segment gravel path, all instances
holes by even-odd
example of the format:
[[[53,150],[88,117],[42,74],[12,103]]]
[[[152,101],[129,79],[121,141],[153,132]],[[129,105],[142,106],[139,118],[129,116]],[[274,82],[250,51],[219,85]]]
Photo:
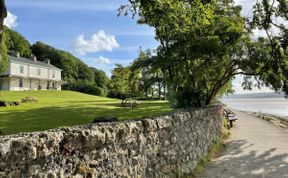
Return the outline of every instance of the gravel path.
[[[268,178],[288,178],[288,131],[278,127],[266,121],[254,117],[245,113],[237,111],[234,111],[240,120],[236,122],[231,130],[231,135],[227,142],[227,148],[219,157],[215,159],[208,165],[203,174],[198,176],[198,178],[259,178],[263,177]]]

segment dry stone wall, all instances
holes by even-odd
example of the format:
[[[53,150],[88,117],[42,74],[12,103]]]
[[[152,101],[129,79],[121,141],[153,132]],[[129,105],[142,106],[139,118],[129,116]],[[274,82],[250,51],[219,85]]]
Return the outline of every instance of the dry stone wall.
[[[176,175],[189,175],[196,166],[199,160],[207,151],[210,146],[220,138],[223,123],[222,106],[216,106],[202,109],[180,111],[175,113],[154,118],[124,122],[103,123],[67,128],[55,129],[46,131],[5,136],[0,136],[0,177],[41,177],[45,178],[62,177],[105,177],[109,178],[118,177],[176,177]]]

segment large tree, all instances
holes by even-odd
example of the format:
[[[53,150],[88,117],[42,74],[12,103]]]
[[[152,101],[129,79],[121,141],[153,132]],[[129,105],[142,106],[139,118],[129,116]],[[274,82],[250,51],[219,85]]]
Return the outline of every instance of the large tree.
[[[7,52],[6,47],[4,41],[5,37],[3,36],[4,26],[4,20],[7,15],[7,10],[5,5],[5,1],[4,0],[0,0],[0,74],[6,70],[7,64],[8,63]]]
[[[265,67],[263,71],[265,74],[260,77],[262,82],[267,85],[268,84],[272,85],[276,90],[284,90],[288,93],[288,0],[259,0],[254,7],[254,14],[253,19],[249,21],[251,30],[262,30],[266,33],[268,40],[269,46],[267,47],[269,51],[269,57],[272,62],[270,67]]]
[[[123,103],[125,99],[132,96],[131,90],[129,86],[130,81],[129,80],[129,76],[130,78],[131,71],[129,67],[125,67],[120,64],[116,64],[116,67],[113,69],[111,79],[111,89],[108,96],[115,98],[123,99],[122,100]]]
[[[282,80],[281,76],[273,66],[285,61],[282,57],[279,62],[269,57],[270,50],[267,40],[263,39],[255,40],[251,39],[249,32],[246,27],[245,18],[240,16],[241,6],[236,6],[232,0],[210,0],[206,1],[198,0],[160,0],[156,1],[152,0],[131,0],[129,6],[123,6],[118,10],[125,13],[130,10],[135,15],[137,12],[139,17],[138,23],[142,24],[146,24],[154,28],[156,33],[155,37],[161,44],[158,48],[158,53],[154,58],[162,70],[168,82],[171,94],[171,101],[174,107],[199,107],[211,104],[211,102],[224,93],[231,92],[231,82],[236,75],[243,74],[248,78],[252,76],[263,82],[262,84],[271,86],[276,90],[282,89],[278,82],[273,82],[273,77]],[[247,80],[243,84],[247,88],[251,88],[251,82]]]

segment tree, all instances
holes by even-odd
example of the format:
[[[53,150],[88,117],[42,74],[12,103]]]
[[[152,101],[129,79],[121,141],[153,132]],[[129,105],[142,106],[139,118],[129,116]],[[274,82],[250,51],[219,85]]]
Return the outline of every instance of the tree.
[[[129,79],[131,72],[132,71],[128,68],[130,67],[124,67],[120,64],[116,64],[116,67],[113,69],[111,79],[111,89],[108,96],[115,98],[117,98],[122,99],[122,103],[126,98],[131,97],[132,94],[130,89],[129,86]]]
[[[109,78],[104,71],[94,68],[91,67],[90,69],[94,72],[95,79],[95,83],[98,84],[96,85],[102,88],[108,88],[108,87],[110,80]]]
[[[284,90],[288,94],[288,27],[288,4],[287,0],[262,0],[257,2],[254,7],[254,11],[253,20],[249,21],[250,25],[250,30],[260,29],[265,31],[268,38],[269,47],[266,41],[266,47],[268,51],[269,49],[270,66],[262,68],[265,75],[261,76],[261,80],[263,84],[268,85],[270,84],[276,90]]]
[[[163,0],[157,1],[149,0],[145,1],[137,0],[132,0],[128,6],[123,6],[119,9],[120,13],[126,13],[130,10],[135,16],[138,12],[139,19],[137,23],[146,24],[154,28],[156,33],[155,38],[161,43],[154,58],[155,62],[160,66],[164,76],[165,81],[167,81],[171,95],[170,100],[173,106],[178,108],[189,107],[199,107],[209,105],[220,96],[231,91],[231,83],[235,76],[241,74],[246,76],[246,81],[242,84],[247,88],[251,87],[251,83],[248,79],[253,77],[263,82],[261,85],[271,86],[276,90],[281,88],[280,84],[283,78],[275,66],[279,65],[282,62],[270,59],[268,54],[270,50],[267,47],[267,41],[263,39],[255,40],[251,39],[250,31],[246,29],[245,19],[240,14],[241,7],[235,6],[232,0],[209,1],[191,0]],[[273,79],[280,79],[279,82],[273,82]],[[281,61],[286,61],[281,56]]]
[[[3,34],[4,28],[4,20],[7,15],[7,10],[5,5],[5,1],[4,0],[0,0],[0,74],[1,74],[6,70],[8,62],[7,53],[6,47],[4,42],[5,40],[5,38]]]
[[[36,55],[38,60],[43,61],[47,60],[45,59],[50,59],[51,63],[52,64],[57,67],[63,70],[62,74],[63,80],[64,80],[70,83],[74,83],[76,81],[84,81],[88,83],[94,83],[94,74],[92,70],[84,63],[79,59],[72,55],[71,53],[57,49],[56,49],[41,42],[35,42],[37,43],[33,44],[31,48],[34,55]]]
[[[181,0],[151,1],[142,1],[134,0],[132,5],[140,17],[137,23],[146,24],[155,28],[156,34],[156,39],[162,44],[158,47],[157,54],[154,58],[155,62],[160,66],[166,81],[168,81],[169,88],[171,95],[171,102],[174,107],[199,107],[210,104],[218,95],[219,91],[233,79],[233,73],[236,69],[232,62],[231,53],[235,44],[239,42],[244,32],[244,19],[240,15],[240,8],[233,5],[232,1],[187,1]]]
[[[3,29],[5,30],[5,34],[6,38],[5,43],[8,49],[8,53],[19,52],[22,57],[25,57],[30,58],[32,54],[30,47],[31,47],[30,43],[21,35],[17,32],[6,27]]]

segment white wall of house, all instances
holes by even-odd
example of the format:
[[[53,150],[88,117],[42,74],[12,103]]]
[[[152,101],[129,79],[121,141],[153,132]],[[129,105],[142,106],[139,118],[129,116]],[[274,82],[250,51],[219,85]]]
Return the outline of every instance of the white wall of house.
[[[32,65],[30,64],[20,63],[12,61],[10,64],[9,68],[6,73],[7,74],[8,74],[25,77],[29,77],[42,79],[46,79],[61,80],[61,70],[56,69],[52,68],[48,68],[40,66]],[[21,72],[21,68],[22,66],[23,70]],[[38,72],[40,69],[40,75]],[[55,71],[55,76],[54,74]],[[21,73],[22,72],[24,73]]]
[[[61,71],[60,69],[52,68],[30,64],[27,63],[10,60],[10,64],[7,71],[6,70],[5,75],[11,76],[13,76],[6,79],[7,78],[2,78],[2,85],[0,88],[2,90],[23,91],[28,90],[40,90],[38,89],[44,90],[51,89],[61,90]],[[22,81],[23,85],[19,83],[21,83]],[[49,87],[48,85],[49,82]]]
[[[23,87],[20,87],[20,81],[21,79],[17,78],[10,78],[10,84],[9,82],[10,86],[9,87],[11,91],[23,91],[28,90],[30,89],[29,80],[27,79],[22,79],[23,80]]]

